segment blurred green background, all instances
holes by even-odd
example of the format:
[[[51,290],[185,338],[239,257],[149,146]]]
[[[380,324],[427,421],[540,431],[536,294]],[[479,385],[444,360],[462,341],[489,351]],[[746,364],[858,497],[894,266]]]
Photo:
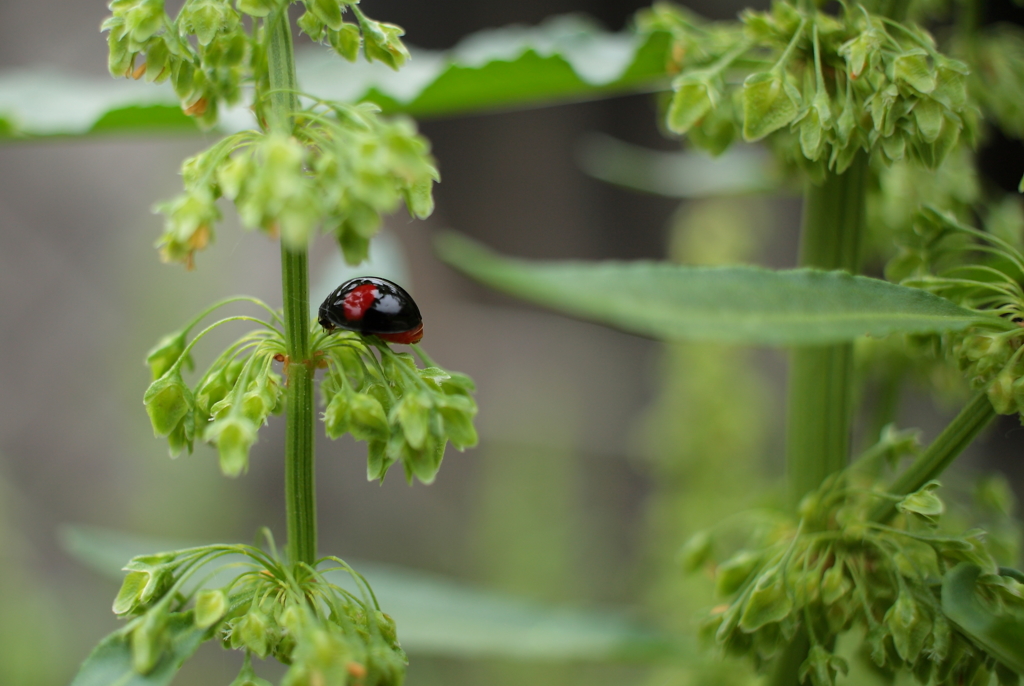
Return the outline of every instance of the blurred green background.
[[[685,584],[673,558],[687,534],[734,510],[770,500],[782,436],[780,392],[785,366],[779,353],[712,346],[666,346],[521,306],[459,278],[432,257],[431,234],[452,227],[513,255],[560,258],[666,258],[696,264],[748,261],[783,267],[794,264],[798,203],[794,197],[688,201],[627,192],[586,176],[576,160],[586,133],[603,132],[634,144],[673,149],[658,131],[656,102],[648,95],[606,101],[421,123],[442,169],[435,216],[413,224],[401,213],[389,221],[379,270],[403,275],[426,318],[424,346],[442,365],[471,374],[479,386],[481,447],[465,454],[450,452],[435,485],[408,487],[397,473],[382,486],[366,482],[364,446],[318,438],[320,546],[330,554],[424,570],[475,586],[572,607],[611,607],[671,630],[685,630],[711,599],[701,582]],[[85,568],[60,548],[60,528],[75,523],[182,541],[250,541],[263,524],[284,537],[282,423],[273,421],[254,450],[249,474],[235,481],[222,478],[208,446],[173,462],[151,432],[140,401],[149,376],[142,363],[149,346],[205,305],[224,296],[245,292],[279,305],[278,248],[261,235],[243,235],[229,214],[213,248],[199,257],[195,272],[160,263],[153,248],[160,222],[149,208],[178,192],[180,160],[211,143],[215,135],[184,135],[9,143],[0,148],[0,521],[0,684],[64,685],[94,643],[118,624],[109,608],[118,584]],[[46,64],[82,75],[105,75],[106,46],[97,28],[106,11],[100,1],[44,0],[29,2],[0,2],[0,70]],[[404,26],[409,44],[444,49],[472,31],[574,11],[586,12],[617,31],[644,2],[578,1],[495,3],[448,0],[429,3],[365,0],[372,16]],[[694,676],[677,666],[445,657],[411,651],[410,686],[477,684],[554,684],[689,683]],[[202,686],[230,683],[241,660],[207,644],[175,682]],[[343,278],[337,250],[325,239],[312,250],[313,300],[317,302]],[[974,459],[992,467],[1021,438],[1021,427],[1002,423]],[[904,418],[933,436],[942,412],[918,398]],[[690,5],[707,16],[731,17],[742,3],[707,2]],[[746,672],[733,667],[713,678],[716,684],[743,680]],[[196,350],[200,366],[219,345],[213,339]],[[1009,478],[1020,487],[1024,463],[1015,461]]]

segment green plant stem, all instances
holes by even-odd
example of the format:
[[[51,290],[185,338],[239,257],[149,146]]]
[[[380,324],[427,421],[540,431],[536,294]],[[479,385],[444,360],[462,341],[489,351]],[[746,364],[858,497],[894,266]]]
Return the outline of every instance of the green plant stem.
[[[285,477],[288,557],[294,563],[312,564],[316,558],[317,540],[315,490],[313,376],[316,369],[312,362],[309,341],[309,314],[308,259],[306,250],[289,248],[282,243],[281,250],[282,280],[286,351],[286,416]],[[272,131],[291,135],[292,115],[296,108],[295,93],[297,89],[291,31],[286,11],[275,12],[269,19],[267,52],[270,88],[268,114],[268,125]]]
[[[853,345],[848,344],[797,347],[791,352],[787,408],[786,464],[788,486],[792,502],[795,506],[805,494],[817,488],[827,476],[844,468],[848,460],[853,399]],[[828,173],[822,185],[807,184],[805,189],[799,262],[801,266],[858,273],[860,266],[860,251],[864,225],[866,186],[868,171],[867,155],[861,151],[844,174]],[[803,628],[777,661],[769,680],[769,686],[796,686],[800,683],[799,670],[809,651],[809,638]]]
[[[769,685],[799,684],[798,678],[799,668],[806,659],[810,648],[810,641],[806,628],[800,627],[794,637],[785,647],[775,662],[771,675],[768,681]]]
[[[792,502],[796,504],[808,492],[817,488],[827,476],[845,467],[849,451],[852,408],[853,346],[847,344],[797,347],[792,351],[790,363],[787,427],[787,479]],[[829,174],[820,186],[808,184],[805,196],[801,234],[800,266],[825,269],[841,269],[857,274],[860,264],[860,247],[864,221],[867,156],[860,152],[850,168],[841,175]]]
[[[977,393],[932,443],[895,481],[889,488],[889,493],[896,496],[902,496],[915,492],[932,480],[938,477],[995,417],[996,413],[984,390]],[[877,505],[870,515],[872,521],[885,523],[896,514],[896,503],[887,499]]]

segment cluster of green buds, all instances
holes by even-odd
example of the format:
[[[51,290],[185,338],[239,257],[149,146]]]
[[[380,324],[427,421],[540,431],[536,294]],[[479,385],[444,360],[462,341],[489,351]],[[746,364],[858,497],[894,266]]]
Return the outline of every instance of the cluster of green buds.
[[[1021,285],[1024,280],[1024,257],[1019,246],[1021,225],[1016,225],[1016,241],[999,224],[1006,223],[999,208],[989,213],[986,230],[979,230],[934,207],[926,206],[915,215],[912,231],[900,236],[900,252],[886,267],[887,277],[902,284],[927,290],[978,312],[982,319],[978,325],[961,332],[949,333],[935,339],[937,348],[954,361],[975,389],[985,388],[996,411],[1002,414],[1024,414],[1024,290]]]
[[[915,160],[930,168],[938,167],[964,133],[972,137],[976,125],[967,101],[966,64],[938,53],[929,33],[909,22],[895,22],[869,12],[857,3],[844,3],[840,16],[776,1],[769,12],[745,11],[742,24],[708,24],[669,4],[658,4],[640,18],[643,31],[666,31],[673,36],[675,68],[681,71],[673,82],[674,94],[667,116],[667,127],[717,155],[741,135],[747,141],[765,140],[814,179],[823,177],[826,169],[840,173],[848,168],[859,151],[871,152],[884,164],[905,159]]]
[[[367,581],[347,564],[336,557],[323,558],[312,565],[290,565],[280,559],[267,533],[270,552],[248,545],[213,545],[135,557],[124,568],[128,573],[113,604],[114,613],[129,620],[123,628],[106,640],[118,649],[130,651],[133,670],[140,675],[154,674],[166,663],[187,658],[203,640],[219,639],[225,648],[245,651],[246,659],[236,684],[270,685],[256,676],[248,656],[273,657],[289,667],[281,686],[401,685],[407,659],[399,644],[394,619],[382,612]]]
[[[358,8],[358,0],[347,1],[329,0],[303,0],[307,11],[298,18],[298,26],[316,42],[326,42],[341,56],[351,62],[356,60],[361,46],[368,61],[377,60],[397,70],[409,57],[409,52],[400,39],[405,31],[399,26],[370,19]],[[343,11],[351,8],[357,24],[343,22]]]
[[[256,442],[258,430],[272,414],[280,413],[283,405],[283,381],[273,368],[273,361],[283,358],[285,348],[280,328],[280,316],[264,303],[253,298],[239,297],[223,301],[201,313],[183,328],[164,337],[149,353],[147,359],[154,379],[142,399],[157,437],[167,437],[172,457],[186,450],[191,454],[196,436],[218,447],[222,472],[229,476],[237,476],[247,471],[250,447]],[[198,341],[215,328],[230,321],[250,321],[260,323],[263,328],[247,334],[226,349],[191,388],[182,377],[182,368],[192,368],[191,351]],[[235,316],[222,319],[207,327],[188,342],[188,334],[205,316],[218,307],[243,300],[259,305],[271,314],[270,322],[244,316]]]
[[[274,368],[286,360],[280,315],[267,305],[253,298],[239,297],[222,301],[207,309],[181,329],[163,338],[150,352],[147,359],[154,379],[142,399],[157,437],[167,437],[172,457],[193,449],[196,437],[217,447],[221,472],[234,478],[248,471],[250,449],[270,415],[282,412],[286,380]],[[314,321],[310,334],[315,363],[327,370],[322,385],[326,434],[333,439],[347,433],[368,442],[368,479],[383,479],[390,465],[401,461],[408,479],[431,483],[439,468],[448,442],[460,450],[476,445],[474,386],[470,377],[439,368],[417,345],[413,349],[425,366],[418,367],[411,353],[396,353],[379,337],[345,331],[325,332]],[[186,383],[181,372],[192,368],[191,350],[199,340],[218,326],[233,321],[259,322],[263,328],[246,334],[223,351],[192,386]],[[189,334],[203,318],[219,306],[245,300],[266,309],[271,315],[269,322],[248,316],[227,317],[209,325],[189,341]]]
[[[195,253],[211,242],[213,225],[221,218],[215,201],[222,196],[234,201],[243,225],[279,236],[288,247],[306,248],[318,226],[335,235],[348,262],[355,265],[367,258],[369,241],[381,225],[381,216],[394,211],[402,200],[412,215],[423,219],[433,211],[432,184],[439,179],[426,139],[417,134],[414,124],[406,118],[387,120],[378,116],[378,108],[371,104],[349,105],[322,103],[296,114],[293,135],[244,131],[224,138],[209,149],[184,161],[182,171],[186,193],[156,208],[166,215],[165,231],[157,243],[164,261],[180,261],[191,267]]]
[[[324,418],[327,435],[333,439],[347,433],[368,443],[368,480],[383,479],[389,468],[398,461],[402,464],[407,479],[431,483],[435,478],[448,442],[461,451],[478,443],[473,421],[478,409],[472,395],[474,388],[472,380],[465,375],[440,369],[417,345],[414,350],[425,366],[419,368],[410,353],[395,353],[380,339],[347,332],[321,333],[313,339],[327,371],[321,390],[325,407]]]
[[[987,684],[993,671],[999,674],[1001,684],[1017,684],[1015,675],[1000,662],[1004,655],[988,651],[986,637],[966,633],[944,612],[942,584],[950,571],[962,564],[983,569],[983,592],[1015,613],[1024,612],[1024,589],[1017,572],[999,567],[986,547],[982,531],[974,530],[955,536],[938,529],[945,506],[936,493],[936,481],[901,499],[872,489],[878,481],[855,467],[830,479],[801,503],[798,523],[781,514],[752,513],[740,532],[725,529],[699,533],[684,546],[681,557],[690,570],[705,566],[715,575],[716,591],[726,602],[712,609],[701,627],[702,636],[729,653],[751,657],[759,670],[768,668],[800,632],[810,640],[810,650],[799,670],[800,680],[818,686],[834,686],[837,674],[848,672],[848,657],[836,653],[837,638],[851,631],[864,634],[866,648],[861,656],[890,678],[900,671],[910,671],[921,684]],[[906,435],[891,432],[864,460],[877,463],[910,448]],[[891,525],[872,521],[866,514],[880,497],[896,501],[898,517]],[[717,556],[715,551],[729,546],[733,550]]]
[[[112,14],[102,25],[102,30],[108,31],[109,69],[114,76],[142,78],[152,82],[171,82],[186,114],[194,117],[204,129],[216,125],[219,106],[237,103],[242,85],[266,70],[258,68],[266,59],[261,37],[271,16],[286,11],[289,0],[186,0],[173,21],[166,13],[164,0],[113,0],[108,4]],[[368,60],[377,60],[397,69],[409,55],[400,39],[402,28],[367,18],[356,6],[358,0],[306,0],[306,10],[299,22],[300,27],[318,42],[326,37],[337,52],[350,61],[355,60],[361,47]],[[341,14],[351,7],[358,24],[343,23]],[[252,31],[247,33],[244,17],[249,17]]]

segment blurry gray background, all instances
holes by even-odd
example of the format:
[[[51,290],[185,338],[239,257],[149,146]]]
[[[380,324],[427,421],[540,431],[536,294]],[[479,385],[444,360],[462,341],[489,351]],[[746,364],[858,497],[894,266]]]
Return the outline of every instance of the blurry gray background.
[[[411,222],[400,212],[387,225],[404,249],[411,287],[425,318],[425,347],[440,364],[471,374],[479,386],[481,447],[464,454],[450,451],[435,485],[409,487],[397,472],[381,487],[365,480],[365,449],[346,439],[331,443],[320,436],[317,457],[321,549],[339,556],[405,565],[545,601],[640,605],[647,577],[642,547],[650,543],[644,512],[652,485],[638,454],[638,428],[659,384],[661,348],[655,343],[524,307],[469,283],[435,261],[429,244],[433,232],[453,227],[505,252],[534,258],[664,258],[675,201],[621,191],[584,176],[574,163],[574,148],[585,131],[602,131],[634,143],[672,149],[656,128],[657,107],[650,96],[422,123],[444,178],[436,191],[437,211],[428,222]],[[282,422],[273,418],[253,452],[250,473],[236,481],[222,478],[208,446],[172,462],[162,441],[153,438],[140,400],[149,378],[142,361],[149,346],[213,300],[244,292],[279,306],[278,246],[259,234],[243,234],[230,215],[194,272],[160,263],[152,245],[161,227],[151,205],[178,192],[181,159],[211,144],[214,135],[189,135],[11,143],[0,145],[0,563],[0,594],[22,599],[21,612],[0,618],[0,639],[19,640],[33,664],[8,666],[11,683],[63,684],[97,639],[117,626],[109,607],[117,586],[80,566],[59,549],[56,532],[63,523],[84,523],[148,535],[198,541],[251,540],[259,526],[268,525],[283,539]],[[45,64],[82,74],[105,75],[104,4],[93,0],[0,1],[0,69]],[[573,0],[515,2],[364,0],[367,14],[405,27],[409,44],[444,49],[472,31],[512,23],[533,24],[554,13],[583,11],[617,31],[643,3]],[[553,667],[414,657],[407,683],[623,683],[643,678],[639,668]],[[238,662],[210,645],[177,683],[222,685],[233,679]],[[772,227],[779,237],[767,261],[789,266],[796,218],[789,201]],[[334,246],[324,238],[311,269],[316,303],[332,288]],[[692,3],[705,15],[731,16],[733,2]],[[219,344],[212,340],[197,348],[197,364],[207,363]],[[778,428],[768,430],[769,445],[780,440]]]

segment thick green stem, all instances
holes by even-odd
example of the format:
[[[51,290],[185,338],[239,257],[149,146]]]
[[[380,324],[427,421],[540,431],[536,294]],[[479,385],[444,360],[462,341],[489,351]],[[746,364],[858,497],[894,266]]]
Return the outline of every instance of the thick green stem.
[[[848,460],[853,399],[853,344],[836,345],[795,348],[791,353],[787,410],[786,469],[790,496],[794,505],[807,493],[817,488],[827,476],[844,468]],[[800,266],[824,269],[839,269],[854,273],[859,272],[861,243],[864,225],[866,184],[868,172],[867,154],[860,152],[844,174],[828,173],[822,185],[806,184],[800,246]],[[768,683],[772,686],[796,686],[800,683],[799,668],[806,658],[810,646],[807,636],[802,629],[797,640],[792,641],[777,661]]]
[[[932,480],[938,477],[995,417],[996,413],[985,392],[980,390],[932,443],[896,480],[890,487],[889,492],[893,495],[902,496],[915,492]],[[885,523],[896,513],[895,503],[889,500],[882,502],[871,512],[870,520]]]
[[[800,667],[806,659],[810,648],[810,642],[806,629],[802,626],[793,638],[783,649],[774,664],[768,683],[771,686],[795,685],[800,683],[797,677]]]
[[[792,502],[796,503],[808,492],[817,488],[827,476],[845,467],[849,451],[852,404],[853,344],[828,345],[793,349],[790,365],[787,429],[787,476]],[[801,238],[800,266],[826,269],[840,269],[855,273],[859,270],[865,207],[865,186],[868,172],[866,155],[861,152],[848,170],[840,175],[830,174],[820,186],[808,184],[805,196]]]
[[[312,564],[316,560],[317,541],[315,493],[313,376],[315,371],[309,345],[309,313],[308,262],[306,249],[290,249],[282,243],[281,252],[283,303],[287,359],[285,475],[288,556],[292,562]],[[296,108],[297,81],[295,74],[291,29],[286,12],[281,10],[267,19],[268,45],[267,49],[270,93],[267,114],[269,128],[276,133],[291,134],[292,114]]]

